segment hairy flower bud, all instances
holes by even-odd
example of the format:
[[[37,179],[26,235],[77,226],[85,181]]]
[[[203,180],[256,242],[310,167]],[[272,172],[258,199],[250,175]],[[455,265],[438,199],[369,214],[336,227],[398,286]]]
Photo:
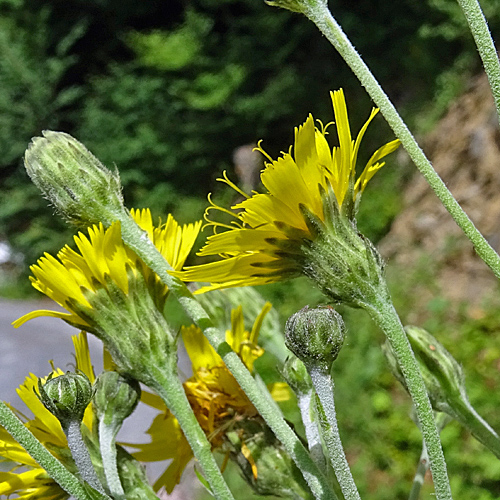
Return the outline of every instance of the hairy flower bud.
[[[123,201],[119,176],[117,171],[111,172],[81,143],[66,133],[50,131],[43,131],[43,137],[34,137],[25,154],[24,161],[27,173],[42,193],[68,221],[78,226],[85,226],[103,221],[109,223],[116,219],[115,214],[123,210]]]
[[[238,423],[233,429],[226,433],[226,445],[230,452],[230,457],[239,467],[245,480],[258,495],[271,495],[282,498],[312,500],[312,495],[303,477],[288,453],[283,446],[264,422],[259,419],[245,419]]]
[[[83,418],[85,410],[91,401],[93,394],[92,384],[86,375],[82,372],[74,373],[68,372],[65,374],[53,378],[51,373],[45,383],[38,381],[39,399],[43,404],[53,415],[57,417],[64,429],[68,427],[71,422],[81,422]]]
[[[340,209],[333,192],[323,194],[326,222],[322,221],[303,206],[302,211],[303,215],[310,232],[315,234],[315,239],[303,242],[302,249],[305,259],[304,274],[311,279],[322,292],[333,301],[353,307],[364,307],[368,305],[372,305],[377,296],[385,289],[384,266],[383,260],[372,242],[358,231],[355,216],[357,203],[349,196]]]
[[[114,427],[119,427],[124,420],[133,412],[139,402],[141,391],[139,383],[135,380],[125,377],[114,371],[105,371],[99,375],[95,382],[94,387],[95,392],[93,400],[93,406],[99,421],[104,421],[105,424]]]
[[[333,362],[336,358],[343,344],[345,333],[345,326],[341,315],[331,306],[323,306],[312,308],[306,306],[288,319],[285,328],[285,344],[307,367],[316,366],[323,370],[329,370]]]
[[[428,392],[431,403],[434,409],[455,416],[456,412],[453,408],[458,404],[467,399],[463,370],[459,364],[447,350],[430,333],[423,329],[415,326],[406,326],[405,330],[420,367],[421,372]],[[397,364],[387,342],[383,349],[391,369],[395,375],[405,387],[404,379],[400,369]]]

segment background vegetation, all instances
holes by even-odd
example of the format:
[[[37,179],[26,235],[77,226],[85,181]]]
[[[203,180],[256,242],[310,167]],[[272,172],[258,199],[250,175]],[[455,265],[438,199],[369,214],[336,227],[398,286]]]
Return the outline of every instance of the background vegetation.
[[[117,164],[122,176],[128,206],[150,206],[157,215],[170,211],[185,220],[201,215],[207,191],[217,189],[214,180],[224,168],[231,172],[233,149],[262,139],[271,156],[290,145],[293,126],[300,124],[310,112],[328,122],[332,117],[328,90],[345,87],[355,128],[359,128],[371,106],[364,92],[329,44],[305,18],[272,8],[257,0],[179,0],[136,2],[128,0],[0,0],[0,193],[4,201],[0,208],[0,235],[25,256],[25,263],[33,263],[43,251],[54,251],[67,241],[70,229],[57,220],[29,182],[20,162],[30,138],[47,128],[69,132],[86,144],[106,165]],[[429,126],[460,88],[468,74],[478,69],[478,57],[455,0],[402,1],[398,2],[334,0],[331,7],[379,79],[418,131]],[[385,198],[394,189],[386,189],[384,197],[372,197],[365,229],[380,237],[398,207],[397,200]],[[500,24],[499,0],[488,0],[483,3],[493,29]],[[377,144],[392,137],[381,118],[368,136]],[[396,186],[405,174],[394,165],[379,182]]]
[[[332,118],[329,89],[345,88],[354,131],[358,129],[372,107],[361,87],[329,44],[305,18],[274,9],[257,0],[152,0],[145,2],[123,0],[0,0],[0,237],[25,259],[12,274],[0,284],[0,290],[13,296],[27,293],[26,267],[46,251],[55,252],[70,239],[72,230],[58,219],[30,183],[20,161],[30,138],[45,129],[63,130],[83,141],[106,165],[118,164],[128,207],[151,207],[156,217],[171,211],[183,222],[202,216],[208,190],[218,192],[215,180],[225,168],[234,179],[232,156],[235,148],[264,139],[264,147],[273,157],[292,143],[292,129],[310,113],[326,122]],[[373,0],[331,0],[330,5],[341,24],[414,130],[421,134],[428,131],[468,80],[480,68],[474,45],[456,0],[403,0],[396,2]],[[363,494],[369,499],[406,498],[420,450],[419,432],[408,418],[408,399],[386,370],[378,345],[382,339],[360,312],[347,311],[351,335],[338,361],[338,404],[344,440]],[[498,402],[489,392],[500,387],[499,372],[492,361],[500,355],[500,337],[496,335],[499,312],[494,308],[486,309],[481,319],[460,315],[460,308],[437,300],[429,305],[430,328],[466,368],[473,404],[499,429]],[[442,434],[458,498],[488,500],[500,497],[499,463],[456,424],[450,424]],[[409,173],[392,158],[366,193],[359,220],[361,229],[375,241],[383,235],[400,207],[400,193]],[[276,304],[284,319],[315,296],[302,280],[260,290]],[[393,137],[380,117],[366,138],[365,153]],[[500,0],[481,1],[494,35],[500,28]],[[394,282],[396,296],[411,297],[411,285]],[[411,305],[411,298],[400,303],[404,316]]]

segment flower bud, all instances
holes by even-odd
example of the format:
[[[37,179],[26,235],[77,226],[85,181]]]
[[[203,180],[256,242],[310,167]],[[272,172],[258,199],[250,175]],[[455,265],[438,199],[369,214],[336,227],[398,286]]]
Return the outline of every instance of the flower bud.
[[[428,392],[431,403],[434,409],[455,416],[456,412],[453,407],[460,405],[462,401],[467,400],[463,371],[460,365],[446,349],[430,333],[423,329],[415,326],[406,326],[405,330],[418,362],[422,376]],[[396,376],[405,387],[404,379],[400,369],[396,362],[387,342],[383,349],[391,369]]]
[[[65,374],[52,378],[52,373],[48,378],[44,384],[39,378],[38,385],[39,394],[37,394],[40,400],[43,404],[53,415],[57,417],[64,430],[68,427],[71,422],[81,422],[83,418],[85,410],[91,401],[93,394],[92,384],[86,375],[82,372],[74,373],[68,372]]]
[[[428,370],[433,377],[435,377],[443,392],[448,401],[457,397],[463,397],[466,393],[463,369],[450,353],[430,333],[423,329],[413,326],[407,326],[405,330],[407,334],[411,345],[422,366],[422,370]]]
[[[117,171],[111,172],[81,143],[66,133],[50,131],[43,131],[43,137],[34,137],[25,154],[24,162],[28,175],[42,193],[69,222],[79,226],[85,226],[103,221],[109,223],[116,219],[115,214],[123,210],[123,201],[119,176]]]
[[[312,308],[306,306],[288,319],[285,328],[285,344],[307,367],[314,366],[324,370],[329,370],[333,362],[336,358],[343,344],[345,333],[345,326],[341,315],[331,306],[323,306]]]
[[[126,378],[114,371],[105,371],[99,375],[94,384],[94,388],[95,392],[93,400],[93,404],[94,410],[99,420],[113,427],[119,427],[124,420],[134,411],[140,399],[141,391],[139,383],[133,379]]]
[[[278,7],[295,12],[301,13],[307,15],[310,10],[317,4],[326,5],[326,0],[266,0],[266,3],[269,5]]]
[[[325,211],[325,221],[323,221],[305,207],[301,207],[301,212],[310,233],[316,236],[310,241],[305,241],[301,248],[304,256],[303,273],[312,280],[321,291],[335,303],[340,303],[353,307],[372,307],[378,297],[386,288],[384,274],[384,263],[382,258],[372,242],[358,231],[354,214],[353,202],[345,202],[339,210],[334,194],[326,192],[323,196]]]
[[[313,388],[311,379],[303,362],[295,356],[292,355],[287,358],[284,364],[282,372],[284,378],[295,394],[299,395],[302,394],[309,394]]]
[[[291,499],[302,499],[309,500],[313,498],[311,493],[301,473],[283,446],[264,422],[259,419],[246,419],[237,423],[233,429],[226,433],[226,445],[230,452],[230,457],[239,467],[245,480],[258,495],[271,495],[282,498]]]

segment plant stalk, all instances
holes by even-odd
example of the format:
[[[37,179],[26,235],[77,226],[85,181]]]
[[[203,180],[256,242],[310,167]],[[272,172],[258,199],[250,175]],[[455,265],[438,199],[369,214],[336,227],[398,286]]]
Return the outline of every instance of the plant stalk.
[[[422,444],[422,451],[420,456],[418,465],[412,485],[408,500],[418,500],[420,494],[421,488],[424,482],[425,476],[429,468],[429,461],[426,447],[424,441]]]
[[[77,468],[83,480],[88,483],[91,487],[103,494],[105,494],[104,488],[98,478],[90,457],[88,450],[81,433],[81,421],[77,420],[72,420],[68,424],[63,426],[63,430],[66,436],[69,448]]]
[[[125,494],[118,471],[117,462],[117,451],[115,438],[119,428],[113,429],[113,427],[105,423],[104,420],[100,420],[98,429],[99,435],[99,446],[101,454],[103,466],[108,488],[114,500],[126,500]]]
[[[496,49],[486,20],[479,3],[478,0],[457,0],[463,11],[474,39],[486,73],[492,92],[494,99],[498,117],[500,123],[500,63]]]
[[[425,442],[423,440],[421,454],[419,460],[417,469],[408,500],[418,500],[422,486],[424,482],[426,473],[429,469],[429,459]],[[435,412],[435,423],[440,433],[443,429],[452,419],[448,414],[440,412]]]
[[[308,446],[312,458],[319,467],[324,471],[326,470],[325,456],[323,452],[317,420],[312,418],[312,400],[313,392],[312,390],[306,393],[296,393],[298,405],[301,415],[302,422],[304,426]]]
[[[480,416],[467,399],[462,399],[461,404],[454,404],[452,408],[454,412],[454,417],[471,432],[474,437],[500,459],[500,438],[497,432]]]
[[[46,449],[3,401],[0,401],[0,423],[9,433],[49,475],[53,480],[59,484],[62,489],[77,500],[91,500],[88,494],[76,476],[67,470],[65,466]]]
[[[330,373],[316,366],[305,364],[314,386],[318,400],[316,406],[319,417],[320,427],[323,439],[328,449],[328,454],[333,468],[342,492],[346,500],[360,500],[360,496],[350,470],[341,440],[336,415],[334,399],[334,383]]]
[[[365,63],[330,12],[325,1],[321,0],[308,0],[308,10],[304,13],[317,26],[343,58],[364,87],[379,109],[417,167],[455,221],[472,243],[478,255],[492,270],[500,280],[500,257],[481,234],[450,192],[420,147],[388,97]]]
[[[428,454],[435,488],[436,498],[440,500],[451,500],[452,496],[447,471],[446,464],[442,448],[438,429],[434,417],[433,412],[424,382],[417,362],[398,315],[387,292],[379,295],[371,304],[366,304],[365,308],[387,337],[397,361],[400,367],[415,408],[416,413]]]
[[[176,371],[176,364],[172,366],[149,366],[148,379],[152,381],[149,386],[155,390],[178,421],[187,440],[196,458],[211,489],[212,495],[218,500],[235,500],[224,479],[212,452],[210,444],[195,415],[190,405],[181,382]]]
[[[143,230],[137,225],[125,209],[120,213],[114,214],[114,220],[102,221],[107,227],[115,220],[121,221],[122,238],[126,245],[130,248],[152,269],[175,296],[196,325],[201,329],[211,345],[220,356],[243,390],[290,455],[303,475],[316,499],[325,500],[338,500],[336,496],[322,471],[317,466],[296,434],[285,421],[282,415],[274,406],[267,403],[267,397],[261,390],[248,370],[239,357],[225,341],[223,333],[219,329],[215,328],[208,314],[183,283],[178,279],[171,276],[168,272],[172,268],[159,252]]]

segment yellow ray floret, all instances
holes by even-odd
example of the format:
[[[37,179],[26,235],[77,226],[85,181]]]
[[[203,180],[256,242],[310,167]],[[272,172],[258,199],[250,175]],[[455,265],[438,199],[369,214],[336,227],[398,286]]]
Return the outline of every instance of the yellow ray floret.
[[[220,449],[224,442],[226,432],[232,429],[238,419],[256,417],[257,411],[226,367],[222,359],[211,346],[199,328],[194,326],[183,327],[181,332],[185,347],[192,363],[193,375],[184,384],[185,392],[198,421],[212,444],[212,449]],[[140,450],[133,455],[140,461],[157,461],[171,458],[173,460],[166,470],[154,484],[156,490],[164,485],[169,494],[179,482],[184,469],[193,456],[191,449],[181,430],[177,421],[158,396],[146,392],[142,401],[162,411],[154,420],[148,432],[152,442],[144,444],[129,444]],[[266,303],[255,321],[251,330],[245,329],[241,306],[231,311],[231,329],[226,331],[226,340],[240,357],[249,370],[253,371],[253,363],[265,352],[257,343],[262,321],[271,308],[270,304]],[[277,401],[286,401],[290,396],[286,384],[280,383],[269,389]]]
[[[5,498],[15,495],[20,499],[38,499],[61,500],[69,498],[68,494],[60,488],[28,453],[24,448],[16,442],[4,428],[0,427],[0,464],[4,463],[11,466],[11,470],[6,472],[0,472],[0,497]],[[75,466],[67,461],[67,441],[58,419],[42,404],[34,392],[38,385],[38,377],[31,373],[17,390],[18,395],[34,417],[26,422],[26,426],[40,442],[49,448],[55,456],[71,469]],[[86,335],[82,333],[78,336],[72,336],[75,349],[76,368],[85,373],[90,380],[94,380],[95,376],[91,364]],[[93,428],[93,413],[90,405],[85,412],[83,423],[89,431]],[[63,370],[57,369],[52,373],[56,376],[64,374]],[[20,418],[24,419],[23,415],[15,409],[11,407]]]
[[[317,128],[311,114],[303,124],[295,129],[294,149],[273,161],[259,145],[258,149],[269,160],[261,174],[261,181],[266,191],[262,193],[253,192],[251,196],[243,192],[228,179],[226,173],[220,180],[236,190],[245,199],[229,209],[217,206],[211,200],[205,215],[208,225],[214,227],[214,234],[208,237],[206,244],[198,254],[202,256],[220,256],[217,261],[188,268],[171,274],[186,281],[210,282],[211,286],[202,288],[199,292],[235,286],[258,285],[278,281],[301,273],[303,266],[300,248],[304,241],[314,239],[304,215],[305,210],[324,223],[330,210],[329,204],[335,203],[339,211],[345,205],[354,206],[370,179],[385,164],[381,160],[400,146],[398,139],[384,145],[373,153],[356,180],[356,166],[360,144],[368,126],[379,111],[374,108],[354,141],[351,135],[346,103],[342,89],[331,93],[339,146],[330,147],[326,138],[331,124]],[[208,218],[214,210],[231,215],[233,219],[230,224],[215,221]]]
[[[13,323],[16,328],[28,320],[40,316],[49,316],[61,318],[77,327],[85,330],[91,325],[74,310],[73,303],[87,308],[91,307],[90,296],[100,288],[106,288],[109,279],[113,282],[127,295],[129,291],[129,281],[136,273],[141,273],[157,303],[161,305],[165,299],[168,291],[158,278],[122,241],[120,223],[116,221],[106,230],[101,223],[88,229],[88,236],[80,232],[74,238],[78,252],[66,246],[58,253],[57,258],[47,253],[31,268],[33,275],[31,279],[33,287],[48,296],[69,312],[38,310],[29,313]],[[152,241],[174,270],[180,270],[192,248],[201,227],[201,221],[191,224],[180,226],[170,214],[165,224],[155,227],[149,210],[131,210],[131,215]]]

